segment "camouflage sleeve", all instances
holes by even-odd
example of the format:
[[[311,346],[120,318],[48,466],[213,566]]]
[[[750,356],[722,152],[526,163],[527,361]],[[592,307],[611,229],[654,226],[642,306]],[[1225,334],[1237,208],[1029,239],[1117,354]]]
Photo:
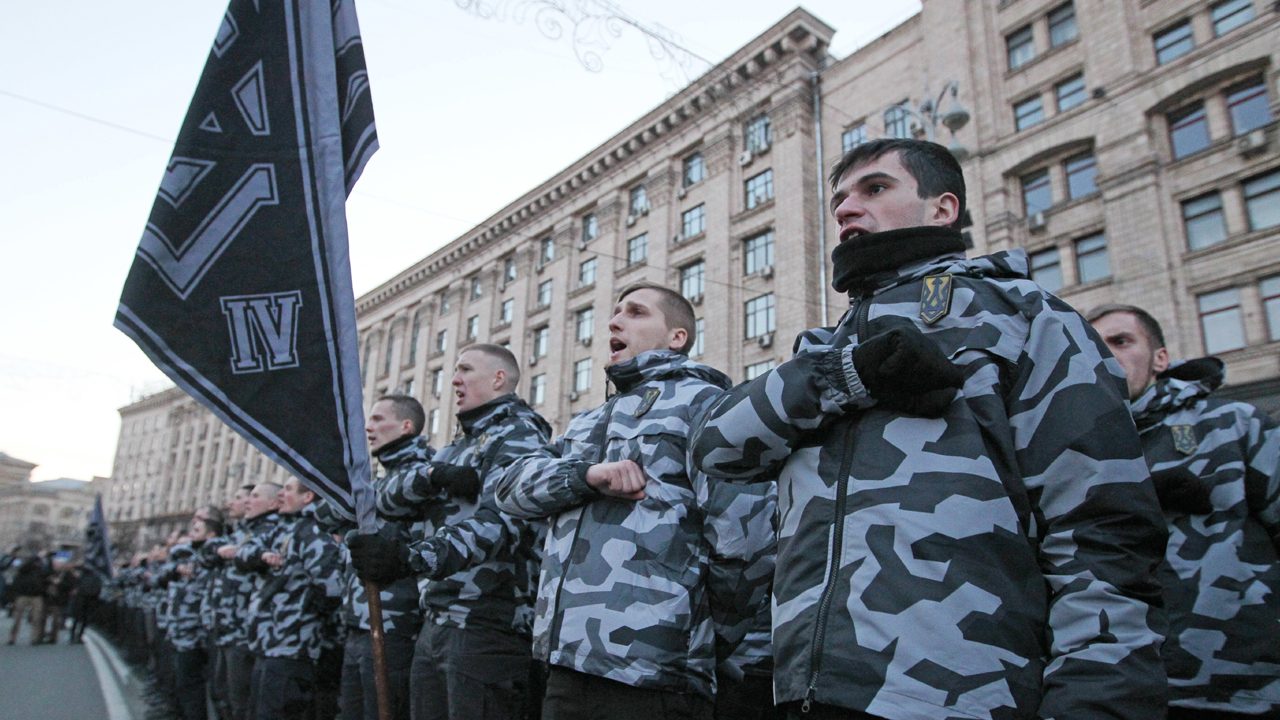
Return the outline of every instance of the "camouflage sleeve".
[[[267,532],[248,537],[237,549],[233,562],[238,569],[247,572],[265,572],[270,568],[262,561],[261,556],[269,546],[269,538],[273,533]]]
[[[415,518],[421,515],[423,506],[449,501],[449,495],[445,490],[432,481],[431,472],[439,463],[429,463],[415,468],[413,472],[393,473],[376,493],[376,504],[379,515],[392,519]]]
[[[1081,317],[1051,296],[1029,318],[1028,338],[1011,374],[1004,398],[1013,436],[1016,467],[1020,468],[1033,509],[1031,535],[1039,538],[1039,563],[1050,592],[1047,637],[1049,656],[1044,672],[1040,717],[1061,719],[1102,716],[1139,719],[1163,716],[1168,685],[1159,651],[1164,630],[1161,589],[1154,573],[1163,556],[1167,532],[1125,398],[1125,384],[1118,365],[1101,351],[1101,342]]]
[[[1248,426],[1246,455],[1248,464],[1245,473],[1245,489],[1250,511],[1267,530],[1277,548],[1280,549],[1280,426],[1268,416],[1255,408],[1250,407],[1251,412],[1247,419]]]
[[[713,622],[717,637],[716,647],[717,659],[722,660],[731,655],[755,624],[762,611],[768,612],[776,554],[776,519],[777,491],[775,482],[746,484],[725,482],[704,478],[700,485],[700,500],[705,516],[704,534],[710,551],[707,585]]]
[[[326,499],[318,502],[316,508],[315,519],[320,528],[328,533],[341,536],[345,536],[350,532],[357,529],[356,523],[344,515],[330,504]]]
[[[574,453],[568,453],[567,444],[563,437],[552,444],[541,447],[509,463],[502,472],[495,493],[497,507],[503,512],[518,518],[535,519],[549,517],[594,500],[600,495],[586,482],[586,473],[591,464]]]
[[[296,535],[298,542],[294,550],[300,562],[305,575],[309,578],[313,592],[311,596],[321,612],[330,611],[337,607],[341,600],[344,588],[343,567],[338,543],[317,524],[308,524],[304,525],[309,531]]]
[[[754,380],[729,390],[713,405],[704,422],[697,427],[691,440],[693,466],[716,477],[762,482],[775,479],[777,469],[806,434],[819,430],[829,421],[855,409],[868,407],[874,403],[862,385],[853,364],[853,345],[837,348],[804,351]]]

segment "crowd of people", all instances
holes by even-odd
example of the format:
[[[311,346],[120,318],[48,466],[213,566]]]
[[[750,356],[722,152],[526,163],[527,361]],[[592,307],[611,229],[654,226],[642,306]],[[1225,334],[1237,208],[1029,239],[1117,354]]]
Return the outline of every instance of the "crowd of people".
[[[24,623],[29,627],[31,645],[57,644],[62,630],[71,622],[67,638],[69,643],[80,643],[87,623],[97,607],[102,586],[101,576],[77,563],[59,558],[55,552],[40,553],[17,545],[0,558],[0,595],[13,620],[7,644],[14,645],[19,639]]]
[[[1031,281],[1022,250],[969,259],[958,227],[965,212],[964,180],[955,158],[937,144],[897,139],[868,142],[847,152],[830,175],[840,242],[833,254],[835,286],[851,304],[836,326],[802,332],[790,360],[742,385],[688,356],[697,324],[689,301],[664,286],[643,282],[622,291],[609,322],[607,402],[574,417],[561,437],[515,393],[521,369],[508,349],[475,343],[458,354],[452,385],[461,430],[446,448],[427,446],[422,405],[402,394],[377,398],[366,421],[378,515],[376,532],[363,532],[295,480],[242,487],[224,508],[199,509],[186,532],[133,559],[106,588],[114,636],[154,670],[162,711],[183,718],[307,718],[373,720],[377,717],[368,587],[380,593],[390,717],[417,720],[491,718],[885,718],[1254,718],[1280,715],[1280,428],[1255,407],[1209,397],[1224,379],[1219,360],[1172,361],[1155,318],[1139,307],[1113,305],[1082,315]]]

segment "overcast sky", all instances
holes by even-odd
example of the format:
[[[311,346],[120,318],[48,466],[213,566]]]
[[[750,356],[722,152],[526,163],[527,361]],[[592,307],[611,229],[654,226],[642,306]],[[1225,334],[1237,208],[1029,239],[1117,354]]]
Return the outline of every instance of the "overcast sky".
[[[118,408],[170,383],[112,323],[116,303],[176,135],[226,5],[225,0],[44,0],[7,3],[6,40],[0,47],[0,426],[0,451],[38,464],[33,479],[110,475],[119,426]],[[623,24],[618,38],[579,28],[588,40],[604,41],[599,71],[584,69],[566,36],[556,40],[541,33],[533,15],[551,1],[358,0],[381,146],[348,202],[353,279],[360,295],[464,232],[604,141],[679,90],[708,66],[695,60],[685,69],[652,60],[641,33]],[[709,0],[621,0],[612,5],[645,25],[665,28],[701,58],[719,62],[795,8],[789,2]],[[831,51],[841,58],[919,11],[919,0],[811,0],[803,6],[838,30]],[[475,7],[499,11],[484,19]]]

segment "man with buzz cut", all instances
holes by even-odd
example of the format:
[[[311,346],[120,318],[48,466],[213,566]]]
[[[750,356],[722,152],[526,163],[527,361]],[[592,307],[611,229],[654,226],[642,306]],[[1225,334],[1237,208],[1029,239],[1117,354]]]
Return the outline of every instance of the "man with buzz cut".
[[[730,656],[739,638],[716,638],[715,627],[751,626],[731,621],[730,613],[753,618],[767,592],[768,569],[758,565],[771,562],[773,504],[770,494],[739,485],[713,484],[686,465],[687,438],[701,412],[730,384],[724,373],[688,359],[696,323],[690,303],[672,289],[642,282],[621,292],[609,323],[607,375],[616,391],[602,406],[574,417],[561,439],[509,464],[496,490],[499,509],[518,517],[550,520],[534,624],[534,654],[550,666],[543,708],[543,720],[608,717],[614,720],[711,717],[717,660]]]
[[[1171,362],[1161,326],[1146,310],[1130,305],[1106,305],[1090,311],[1088,318],[1126,372],[1130,403],[1170,535],[1160,575],[1170,627],[1162,650],[1170,687],[1169,719],[1182,720],[1277,717],[1280,713],[1280,557],[1280,426],[1252,405],[1210,397],[1225,379],[1224,364],[1215,356],[1178,363]]]
[[[353,564],[364,579],[383,584],[411,574],[418,577],[425,619],[415,647],[411,678],[412,720],[503,720],[520,717],[527,702],[532,611],[530,560],[537,557],[543,523],[515,519],[499,511],[494,498],[497,481],[507,464],[544,446],[550,437],[550,425],[515,394],[521,373],[510,350],[491,344],[468,345],[457,357],[452,383],[461,431],[454,441],[436,453],[423,472],[396,474],[376,494],[379,513],[389,518],[417,520],[426,527],[407,544],[369,535],[352,537],[350,544]]]
[[[774,698],[794,717],[920,720],[927,718],[1159,718],[1167,691],[1159,650],[1164,621],[1155,570],[1163,554],[1165,529],[1125,400],[1121,371],[1083,318],[1028,278],[1027,257],[1021,249],[967,260],[959,226],[965,210],[964,178],[957,160],[940,144],[885,138],[851,148],[831,172],[831,206],[841,240],[832,253],[834,288],[849,296],[850,307],[836,326],[802,332],[792,359],[725,394],[691,440],[694,463],[710,475],[748,483],[777,479],[781,521],[773,589]]]

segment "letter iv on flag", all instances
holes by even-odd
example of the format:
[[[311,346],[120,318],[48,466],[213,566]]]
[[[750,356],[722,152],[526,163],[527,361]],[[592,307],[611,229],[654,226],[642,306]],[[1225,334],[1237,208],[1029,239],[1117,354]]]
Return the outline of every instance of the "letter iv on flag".
[[[112,578],[113,568],[108,530],[102,507],[102,498],[100,493],[95,496],[95,501],[86,530],[84,566],[105,580]]]
[[[165,172],[121,297],[115,322],[177,384],[305,484],[368,527],[372,520],[368,451],[362,441],[363,412],[345,210],[345,199],[377,145],[371,96],[353,0],[232,0],[225,14]]]

